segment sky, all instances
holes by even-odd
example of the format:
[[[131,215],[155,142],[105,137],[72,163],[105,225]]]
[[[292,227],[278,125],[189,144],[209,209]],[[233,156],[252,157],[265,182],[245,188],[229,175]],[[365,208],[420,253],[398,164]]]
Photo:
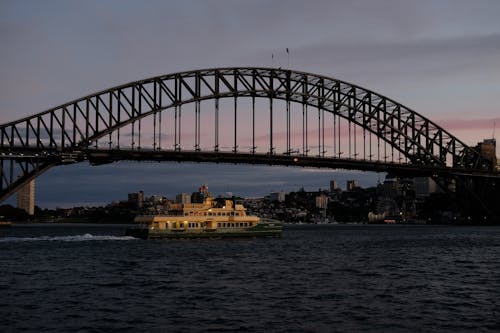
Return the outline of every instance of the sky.
[[[494,135],[494,123],[500,133],[500,19],[500,1],[460,0],[270,1],[208,0],[204,1],[132,1],[128,0],[44,1],[0,0],[0,124],[43,111],[79,97],[124,83],[158,75],[193,69],[235,66],[267,66],[284,67],[333,77],[362,86],[393,99],[438,123],[466,143],[472,145]],[[126,198],[126,193],[143,189],[148,194],[174,195],[179,192],[193,192],[203,180],[220,194],[230,192],[245,196],[262,196],[273,190],[292,190],[303,186],[307,189],[326,188],[330,179],[338,179],[343,187],[346,179],[359,178],[362,186],[373,186],[379,179],[377,174],[275,167],[122,162],[106,166],[90,167],[85,164],[54,168],[37,179],[36,203],[42,207],[68,206],[75,204],[97,204]]]

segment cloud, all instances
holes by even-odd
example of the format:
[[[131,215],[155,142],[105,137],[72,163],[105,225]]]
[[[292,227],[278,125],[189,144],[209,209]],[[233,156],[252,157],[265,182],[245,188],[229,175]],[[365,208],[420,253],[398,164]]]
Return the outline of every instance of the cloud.
[[[500,116],[495,118],[485,118],[459,119],[461,118],[453,119],[444,119],[436,120],[435,122],[447,130],[451,132],[455,130],[461,130],[459,131],[466,130],[470,131],[479,130],[489,130],[493,131],[494,125],[500,126]]]

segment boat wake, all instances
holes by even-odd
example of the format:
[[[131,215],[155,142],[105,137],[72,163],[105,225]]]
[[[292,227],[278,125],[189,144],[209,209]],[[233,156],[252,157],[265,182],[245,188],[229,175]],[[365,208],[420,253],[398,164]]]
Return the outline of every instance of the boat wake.
[[[94,235],[87,233],[86,234],[80,235],[53,236],[26,237],[6,237],[0,238],[0,243],[17,242],[25,242],[48,241],[76,242],[87,241],[122,241],[133,240],[137,238],[129,236],[123,236],[101,235]]]

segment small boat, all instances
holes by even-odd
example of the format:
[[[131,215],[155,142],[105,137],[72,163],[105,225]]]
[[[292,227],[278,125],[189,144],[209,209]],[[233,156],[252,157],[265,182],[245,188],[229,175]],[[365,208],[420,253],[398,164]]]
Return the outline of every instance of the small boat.
[[[0,227],[11,227],[12,223],[9,221],[0,221]]]
[[[263,220],[256,216],[246,215],[246,209],[243,205],[227,199],[215,199],[211,197],[207,187],[203,186],[200,190],[201,203],[179,203],[171,204],[167,213],[156,215],[138,215],[134,221],[138,225],[126,230],[126,235],[144,239],[168,239],[201,238],[246,237],[280,237],[282,232],[282,222],[274,220]]]

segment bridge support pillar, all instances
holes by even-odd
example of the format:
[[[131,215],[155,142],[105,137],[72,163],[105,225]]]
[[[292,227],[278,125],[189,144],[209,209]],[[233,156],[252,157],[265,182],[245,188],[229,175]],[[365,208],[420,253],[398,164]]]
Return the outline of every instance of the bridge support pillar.
[[[24,185],[18,190],[17,195],[17,207],[26,211],[30,215],[34,215],[35,199],[35,180],[33,179]]]

